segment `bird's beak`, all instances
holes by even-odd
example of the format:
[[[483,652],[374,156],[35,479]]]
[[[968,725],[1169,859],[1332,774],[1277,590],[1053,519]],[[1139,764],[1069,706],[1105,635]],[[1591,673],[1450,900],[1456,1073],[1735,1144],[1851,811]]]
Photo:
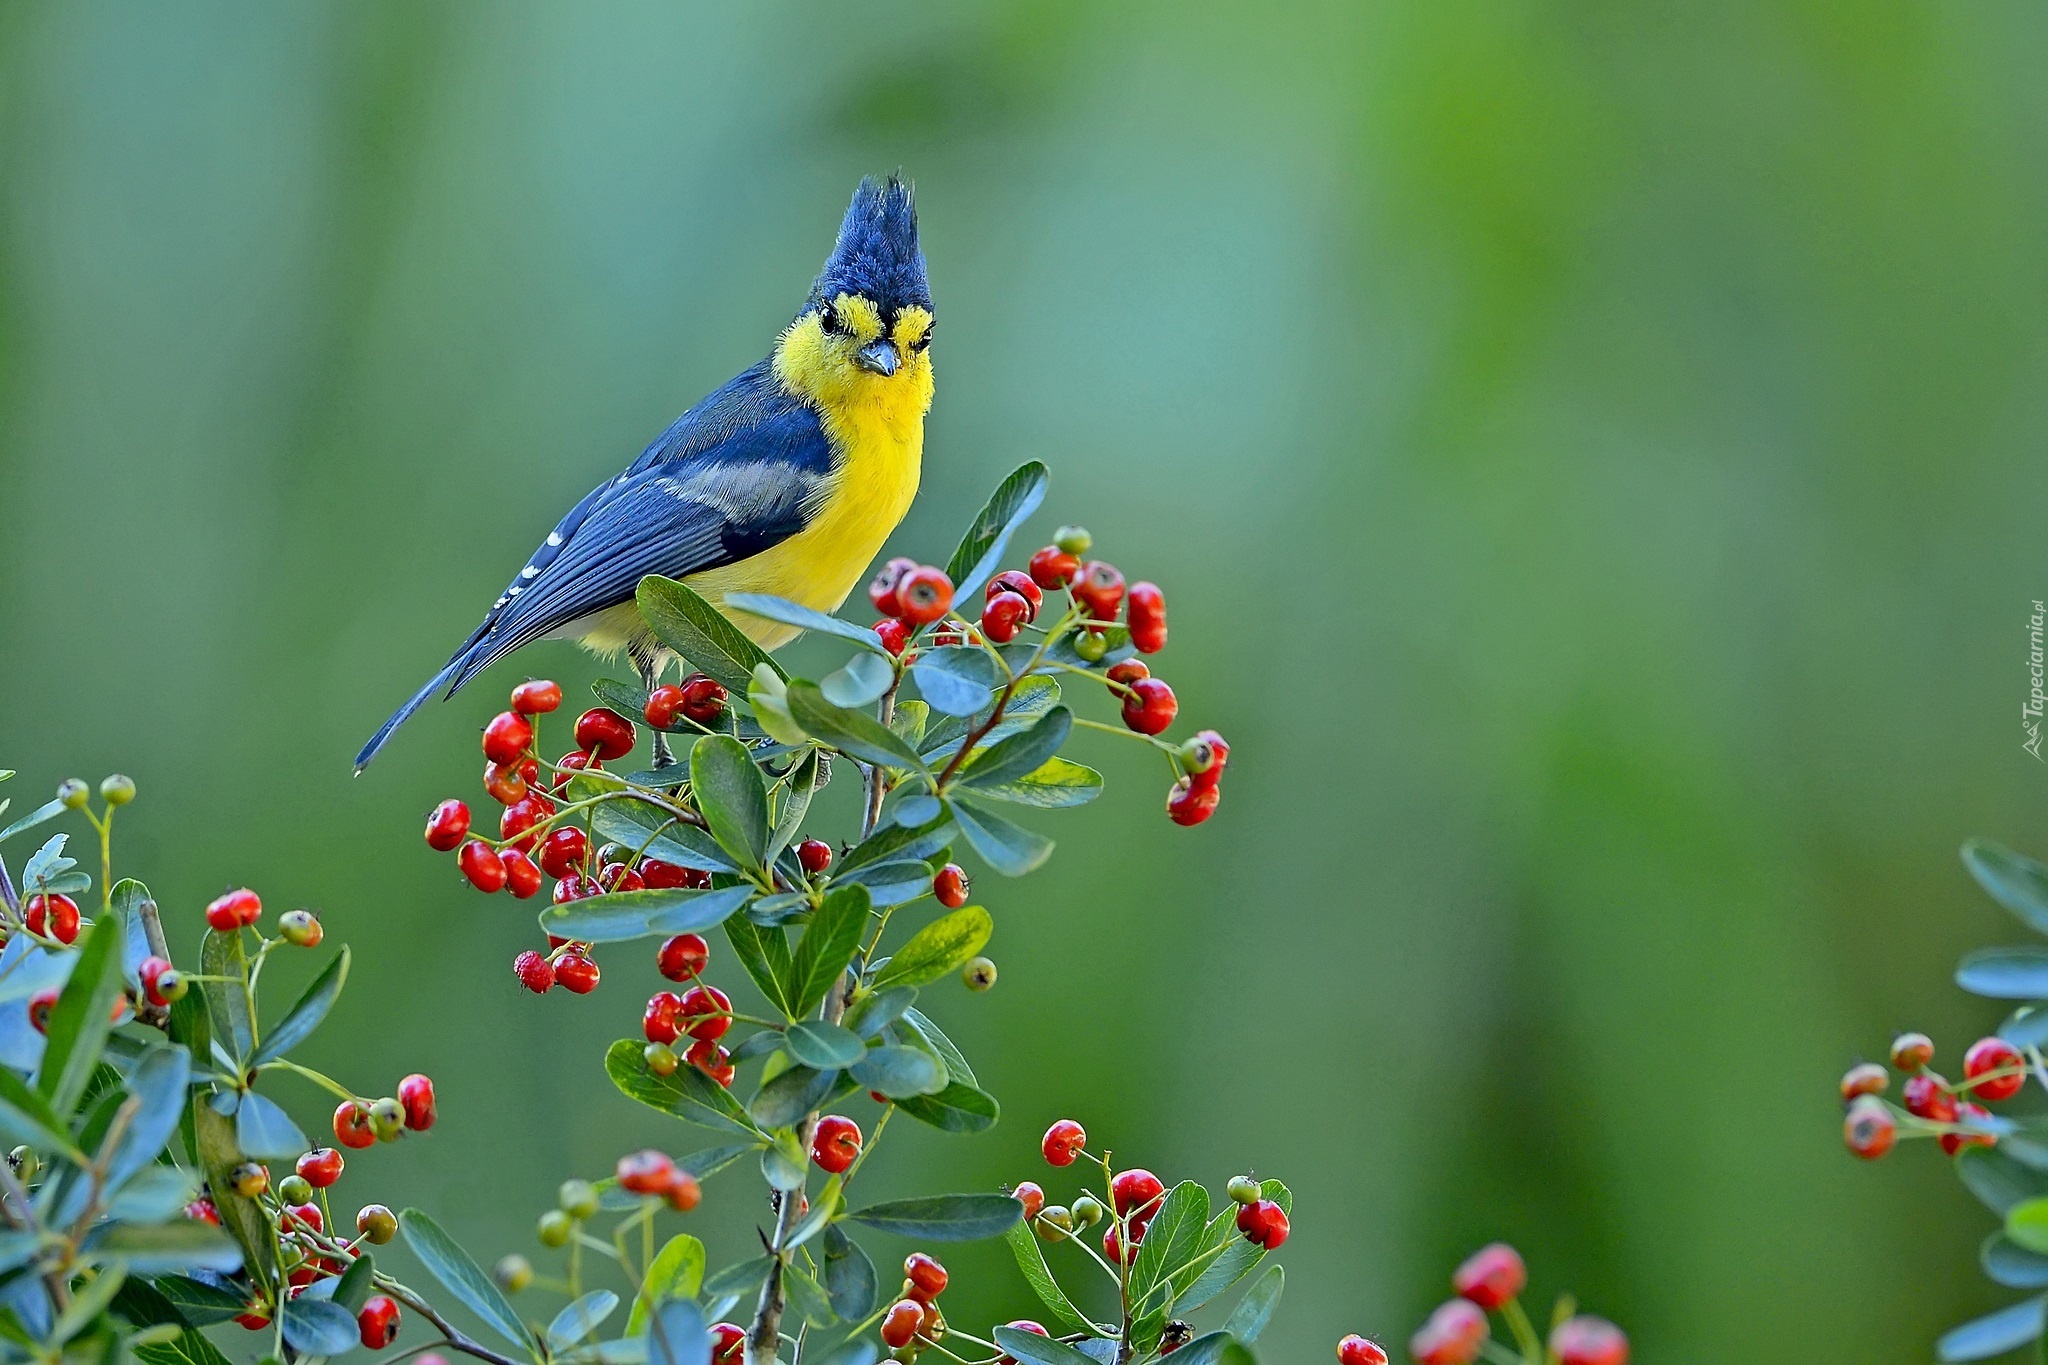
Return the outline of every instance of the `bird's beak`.
[[[886,339],[879,339],[861,348],[857,354],[856,360],[861,368],[883,376],[893,375],[899,367],[898,353],[892,341]]]

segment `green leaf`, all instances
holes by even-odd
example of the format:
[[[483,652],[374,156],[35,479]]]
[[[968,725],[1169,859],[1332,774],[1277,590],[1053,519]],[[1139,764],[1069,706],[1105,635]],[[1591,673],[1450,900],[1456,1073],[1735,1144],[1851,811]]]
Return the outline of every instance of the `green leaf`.
[[[807,1323],[813,1327],[826,1327],[837,1321],[827,1295],[814,1279],[793,1260],[783,1271],[783,1285],[791,1308]]]
[[[1228,1203],[1211,1222],[1200,1244],[1204,1252],[1221,1245],[1224,1249],[1197,1272],[1192,1268],[1174,1276],[1174,1311],[1185,1314],[1195,1311],[1249,1273],[1266,1254],[1264,1248],[1244,1238],[1235,1227],[1236,1206]],[[1291,1216],[1293,1199],[1287,1185],[1276,1179],[1261,1181],[1261,1197],[1273,1201]]]
[[[1071,732],[1073,716],[1064,706],[1053,708],[1026,729],[1011,735],[976,753],[961,769],[956,780],[971,787],[998,786],[1019,780],[1036,771],[1057,754]]]
[[[629,1337],[640,1335],[645,1327],[650,1304],[658,1304],[669,1298],[695,1299],[702,1286],[706,1262],[705,1248],[699,1239],[688,1234],[678,1234],[667,1242],[649,1266],[640,1292],[633,1300],[625,1333]]]
[[[1962,844],[1961,857],[1966,868],[1985,891],[2027,925],[2039,933],[2048,934],[2048,866],[1989,840],[1974,837]]]
[[[1273,1315],[1284,1288],[1284,1268],[1277,1264],[1270,1268],[1247,1291],[1226,1320],[1224,1330],[1238,1340],[1248,1344],[1255,1342]]]
[[[1018,779],[995,785],[976,785],[971,788],[979,798],[1043,808],[1066,808],[1086,804],[1100,795],[1104,785],[1102,775],[1093,769],[1060,757],[1052,757],[1032,772]]]
[[[794,1025],[785,1032],[787,1050],[797,1062],[822,1070],[845,1068],[861,1060],[867,1051],[860,1037],[845,1027],[818,1020],[808,1020]]]
[[[844,973],[860,943],[870,917],[870,895],[866,886],[851,884],[832,887],[798,943],[792,961],[790,979],[792,985],[789,1018],[800,1019],[815,1011]]]
[[[399,1215],[400,1228],[409,1249],[454,1298],[510,1342],[531,1354],[532,1341],[520,1318],[497,1287],[461,1247],[430,1216],[415,1208],[407,1208]]]
[[[2048,1172],[2034,1169],[2016,1160],[2000,1147],[1969,1147],[1959,1153],[1955,1160],[1957,1173],[1963,1184],[1994,1213],[2003,1217],[2018,1205],[2032,1199],[2048,1199]]]
[[[780,928],[759,926],[742,917],[732,917],[723,922],[726,936],[752,979],[773,1008],[781,1011],[788,1019],[796,1016],[789,1004],[794,993],[789,984],[792,967],[786,935]]]
[[[754,670],[747,692],[747,700],[759,723],[771,738],[782,744],[793,748],[810,743],[811,737],[790,713],[787,697],[787,681],[765,665]]]
[[[214,1039],[230,1049],[232,1057],[239,1063],[248,1058],[254,1046],[253,1024],[248,997],[243,987],[247,965],[240,931],[225,934],[209,930],[202,941],[201,968],[204,975],[226,979],[203,983]]]
[[[999,1236],[1022,1220],[1022,1204],[1006,1194],[977,1193],[928,1196],[883,1202],[848,1213],[847,1218],[871,1227],[910,1237],[938,1241],[970,1241]]]
[[[200,1193],[196,1175],[177,1165],[152,1163],[134,1174],[117,1188],[108,1207],[108,1216],[116,1221],[147,1224],[163,1222],[179,1214]]]
[[[1025,1365],[1099,1365],[1095,1359],[1060,1341],[1005,1326],[993,1328],[993,1339],[1003,1351]]]
[[[1051,478],[1045,465],[1034,460],[1017,468],[998,485],[947,563],[947,573],[955,585],[955,601],[972,597],[998,569],[1012,535],[1043,501]]]
[[[896,674],[886,655],[863,653],[854,656],[843,666],[819,680],[819,691],[829,703],[844,708],[853,708],[871,705],[885,695],[896,680]]]
[[[839,881],[846,881],[854,870],[886,863],[927,859],[948,845],[953,827],[950,817],[942,814],[938,819],[915,829],[892,825],[881,828],[848,853],[841,861],[836,875]]]
[[[949,800],[949,806],[969,846],[996,871],[1005,876],[1023,876],[1041,866],[1053,851],[1053,841],[977,805],[971,805],[961,796]]]
[[[1227,1362],[1254,1365],[1254,1359],[1248,1349],[1227,1331],[1215,1331],[1197,1338],[1175,1353],[1177,1358],[1175,1365],[1199,1365],[1223,1365]]]
[[[1022,1221],[1003,1235],[1027,1284],[1045,1307],[1052,1313],[1061,1329],[1069,1331],[1093,1331],[1094,1327],[1072,1303],[1049,1270],[1030,1224]]]
[[[972,716],[990,705],[992,691],[1002,680],[1001,671],[993,657],[980,647],[962,645],[926,650],[919,654],[909,670],[924,700],[933,711],[952,716]]]
[[[545,1330],[544,1335],[551,1352],[563,1351],[593,1334],[616,1309],[619,1303],[618,1295],[610,1290],[599,1289],[587,1292],[560,1310]]]
[[[999,1106],[993,1097],[971,1085],[953,1081],[936,1094],[896,1100],[896,1107],[910,1117],[944,1131],[963,1133],[978,1133],[993,1128],[999,1117]]]
[[[1936,1341],[1937,1358],[1944,1362],[1963,1362],[1985,1359],[2008,1353],[2041,1337],[2048,1315],[2043,1299],[2031,1299],[2010,1306],[1953,1329]]]
[[[741,868],[705,831],[678,821],[659,808],[643,800],[609,800],[591,808],[590,821],[596,835],[645,852],[646,856],[703,871],[736,872]],[[569,794],[572,799],[588,799],[594,793],[582,792],[572,783]]]
[[[40,825],[61,814],[65,808],[61,800],[53,799],[0,830],[0,842]]]
[[[784,784],[781,805],[776,814],[774,833],[767,858],[772,862],[787,848],[799,830],[816,793],[825,783],[820,779],[826,777],[824,757],[820,751],[813,749],[806,751]]]
[[[845,1025],[863,1039],[871,1038],[903,1016],[918,995],[914,987],[900,986],[861,996],[849,1011],[844,1021]]]
[[[1986,1275],[1995,1282],[2010,1288],[2031,1289],[2048,1288],[2048,1256],[2021,1248],[2000,1233],[1993,1233],[1981,1244],[1979,1258]]]
[[[150,1047],[130,1070],[125,1086],[140,1103],[109,1162],[105,1178],[109,1185],[117,1187],[157,1157],[176,1130],[185,1108],[191,1071],[190,1058],[184,1046],[160,1045]]]
[[[356,1256],[337,1281],[331,1297],[333,1301],[352,1313],[359,1312],[374,1288],[375,1267],[372,1254],[367,1247],[359,1247]]]
[[[765,1129],[794,1126],[819,1105],[838,1079],[838,1073],[795,1064],[762,1086],[748,1108],[749,1115],[758,1126]]]
[[[8,1067],[0,1066],[0,1135],[15,1145],[25,1144],[44,1154],[62,1156],[81,1168],[90,1162],[70,1139],[67,1124],[57,1116],[47,1099]]]
[[[56,1115],[74,1111],[97,1065],[111,1024],[110,1015],[122,988],[122,932],[119,919],[103,916],[84,937],[77,962],[48,1021],[48,1041],[37,1077],[37,1088],[49,1101]]]
[[[689,768],[695,801],[721,848],[745,866],[756,870],[763,869],[771,831],[765,786],[760,771],[740,741],[727,736],[711,736],[699,742],[692,751]]]
[[[827,1227],[824,1236],[825,1277],[824,1286],[836,1314],[846,1321],[861,1321],[873,1312],[878,1294],[878,1281],[873,1263],[860,1246],[852,1241],[837,1225]]]
[[[103,1269],[99,1275],[78,1285],[71,1303],[58,1318],[50,1335],[52,1341],[62,1343],[73,1339],[106,1310],[127,1278],[128,1268],[118,1260]]]
[[[2048,998],[2048,947],[2004,947],[1979,950],[1965,955],[1955,974],[1956,983],[1967,991],[1987,998],[2033,1000]]]
[[[592,943],[624,942],[655,935],[696,932],[719,925],[745,905],[757,890],[751,883],[715,889],[662,888],[613,893],[566,902],[542,911],[538,920],[544,931],[557,937]]]
[[[814,683],[795,679],[788,684],[786,699],[792,719],[808,734],[854,758],[868,763],[917,772],[925,772],[924,763],[907,743],[872,715],[832,704]]]
[[[878,989],[894,985],[923,985],[958,970],[983,950],[993,932],[992,916],[981,906],[967,906],[940,917],[920,929],[885,965],[871,983]]]
[[[355,1316],[346,1308],[335,1302],[301,1297],[285,1301],[281,1310],[280,1328],[287,1344],[304,1356],[329,1356],[343,1354],[360,1344],[360,1331]]]
[[[880,1046],[868,1050],[862,1060],[850,1068],[851,1075],[862,1087],[896,1099],[936,1093],[946,1088],[947,1080],[943,1064],[930,1054],[917,1048],[900,1046]]]
[[[653,634],[697,669],[718,681],[731,691],[745,695],[754,667],[765,664],[783,677],[781,668],[714,606],[683,583],[651,574],[641,580],[636,593],[637,605]]]
[[[130,1348],[135,1358],[145,1365],[231,1365],[228,1360],[199,1330],[182,1330],[173,1341],[133,1344]]]
[[[258,1065],[284,1056],[312,1033],[325,1018],[344,986],[351,959],[350,949],[344,945],[340,952],[322,971],[287,1014],[271,1030],[251,1058],[252,1065]]]
[[[728,1295],[749,1296],[764,1283],[774,1258],[763,1256],[736,1264],[712,1275],[705,1281],[702,1294],[711,1298],[720,1298]]]
[[[259,1286],[275,1284],[277,1238],[260,1206],[233,1191],[229,1173],[244,1158],[235,1143],[233,1122],[213,1108],[202,1096],[195,1095],[191,1110],[196,1150],[224,1229],[232,1236]]]
[[[258,1160],[293,1158],[310,1147],[304,1134],[281,1107],[261,1095],[252,1092],[245,1094],[236,1115],[237,1144],[245,1155]]]
[[[1059,684],[1051,677],[1034,675],[1022,678],[1012,687],[1001,720],[978,739],[976,748],[985,748],[1026,729],[1060,702]],[[930,726],[918,748],[929,764],[936,766],[948,759],[957,751],[966,736],[988,722],[990,712],[985,710],[972,717],[941,717]]]
[[[677,1159],[677,1167],[702,1180],[720,1171],[751,1152],[757,1150],[757,1145],[750,1143],[702,1149]]]
[[[211,1283],[176,1274],[167,1274],[155,1278],[154,1287],[185,1321],[196,1327],[202,1327],[229,1320],[245,1310],[247,1296]],[[131,1291],[144,1283],[135,1279],[128,1287]]]
[[[93,1248],[101,1255],[121,1257],[133,1273],[144,1275],[204,1270],[227,1274],[243,1266],[243,1253],[226,1233],[210,1224],[194,1220],[180,1219],[154,1226],[119,1224],[109,1226]]]
[[[807,1169],[804,1154],[792,1130],[778,1132],[776,1141],[761,1152],[760,1166],[765,1182],[774,1190],[786,1193],[801,1189],[805,1182]]]
[[[832,635],[886,657],[886,649],[872,630],[776,596],[744,592],[726,593],[723,599],[725,607],[808,631]]]
[[[701,1311],[695,1303],[681,1299],[671,1299],[652,1315],[646,1340],[646,1365],[710,1365],[711,1343]]]
[[[1210,1214],[1210,1200],[1206,1189],[1191,1180],[1176,1184],[1167,1194],[1144,1234],[1130,1272],[1130,1293],[1133,1315],[1163,1323],[1173,1295],[1154,1293],[1169,1270],[1185,1266],[1202,1246]],[[1144,1345],[1145,1333],[1137,1338]]]
[[[667,1076],[658,1076],[647,1067],[643,1044],[626,1038],[612,1044],[605,1057],[606,1071],[621,1092],[646,1105],[708,1127],[753,1136],[756,1132],[730,1093],[693,1067],[684,1066]]]
[[[903,1025],[914,1032],[942,1062],[952,1080],[963,1082],[970,1086],[978,1085],[978,1081],[962,1053],[928,1016],[913,1008],[904,1010]]]
[[[930,865],[922,860],[897,860],[860,867],[836,879],[835,885],[859,884],[868,887],[872,904],[877,907],[893,906],[917,899],[929,893],[934,873]]]

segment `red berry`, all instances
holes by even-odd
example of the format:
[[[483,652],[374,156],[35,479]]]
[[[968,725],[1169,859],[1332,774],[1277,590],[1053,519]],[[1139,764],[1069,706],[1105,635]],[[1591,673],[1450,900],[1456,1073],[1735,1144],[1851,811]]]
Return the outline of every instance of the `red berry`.
[[[216,1206],[210,1198],[203,1196],[185,1205],[182,1212],[189,1219],[205,1222],[215,1226],[220,1226],[220,1217]]]
[[[528,793],[528,782],[523,773],[524,764],[532,760],[524,760],[518,763],[504,764],[487,761],[483,776],[483,785],[487,794],[502,805],[510,805],[522,799]]]
[[[712,1040],[707,1039],[695,1042],[685,1053],[686,1060],[720,1085],[729,1088],[735,1076],[735,1067],[731,1064],[729,1051]]]
[[[261,915],[261,900],[255,893],[245,888],[229,892],[209,903],[205,911],[208,924],[215,931],[225,933],[254,924]]]
[[[340,1152],[332,1148],[320,1147],[299,1156],[295,1167],[296,1173],[316,1189],[327,1188],[336,1183],[344,1170],[344,1160]]]
[[[684,679],[682,711],[687,718],[700,724],[708,725],[724,714],[729,696],[728,690],[719,682],[701,673],[693,673]]]
[[[886,562],[869,584],[868,595],[871,603],[878,612],[893,617],[901,613],[899,590],[904,578],[919,567],[915,560],[904,557],[895,557]]]
[[[1042,1153],[1047,1163],[1058,1168],[1072,1165],[1078,1152],[1086,1147],[1087,1138],[1084,1128],[1077,1122],[1070,1119],[1061,1119],[1050,1126],[1042,1140]]]
[[[1141,660],[1129,659],[1118,662],[1107,669],[1105,675],[1109,681],[1127,686],[1132,683],[1150,676],[1149,667]]]
[[[545,880],[541,871],[525,854],[516,850],[508,850],[501,854],[501,861],[505,869],[508,887],[514,897],[527,900],[537,894]]]
[[[1004,644],[1014,640],[1030,614],[1029,604],[1022,596],[1012,593],[1002,593],[989,600],[983,610],[980,623],[982,633],[991,643]]]
[[[165,975],[175,970],[168,960],[158,956],[152,955],[143,960],[137,970],[137,978],[148,1001],[159,1008],[164,1008],[173,1003],[172,997],[164,995],[159,985]]]
[[[1840,1088],[1842,1099],[1846,1102],[1864,1094],[1881,1094],[1889,1087],[1889,1074],[1884,1066],[1874,1063],[1864,1063],[1851,1068],[1841,1077]]]
[[[1892,1065],[1900,1071],[1915,1071],[1931,1062],[1935,1049],[1932,1040],[1922,1032],[1906,1032],[1895,1038],[1891,1050]]]
[[[1009,1329],[1048,1338],[1050,1334],[1043,1325],[1033,1320],[1019,1319],[1002,1324]],[[1005,1352],[996,1358],[995,1365],[1017,1365],[1015,1358]]]
[[[1598,1316],[1580,1315],[1568,1319],[1553,1330],[1549,1339],[1549,1348],[1562,1365],[1625,1365],[1629,1358],[1629,1345],[1626,1335],[1614,1324]]]
[[[627,718],[608,708],[598,707],[584,712],[575,723],[575,736],[578,747],[601,760],[621,758],[633,749],[637,736],[633,725]]]
[[[1125,579],[1115,566],[1103,561],[1092,561],[1082,567],[1073,586],[1073,596],[1085,605],[1096,620],[1114,620],[1125,595]]]
[[[508,871],[496,849],[480,840],[471,840],[463,845],[458,855],[458,864],[464,876],[479,890],[489,894],[504,889],[509,878]]]
[[[1131,586],[1128,593],[1126,615],[1133,647],[1143,654],[1155,653],[1165,646],[1167,635],[1166,608],[1163,593],[1155,584],[1142,581]]]
[[[714,1324],[709,1330],[713,1341],[712,1365],[741,1365],[746,1336],[743,1329],[732,1323],[722,1322]]]
[[[1045,1194],[1041,1186],[1034,1182],[1025,1181],[1018,1184],[1011,1193],[1024,1208],[1024,1217],[1026,1221],[1036,1218],[1045,1205]]]
[[[1065,587],[1072,581],[1079,568],[1079,562],[1076,557],[1054,546],[1047,546],[1034,553],[1028,562],[1029,576],[1040,589],[1051,590]]]
[[[661,975],[672,981],[686,981],[698,976],[708,964],[709,948],[705,939],[694,933],[683,933],[668,939],[658,951],[657,964]]]
[[[1453,1288],[1460,1295],[1488,1311],[1497,1310],[1520,1294],[1527,1282],[1526,1267],[1518,1252],[1507,1243],[1493,1243],[1477,1251],[1457,1268],[1452,1279]]]
[[[888,618],[875,623],[872,628],[888,653],[892,656],[902,656],[911,635],[911,630],[903,621],[893,618]]]
[[[1145,735],[1158,735],[1170,727],[1177,713],[1177,701],[1170,687],[1162,679],[1147,677],[1130,684],[1130,692],[1122,702],[1122,717],[1128,728]]]
[[[1956,1102],[1944,1079],[1932,1072],[1922,1072],[1909,1078],[1902,1089],[1902,1101],[1908,1112],[1922,1118],[1937,1122],[1954,1122],[1956,1115]]]
[[[1181,765],[1195,786],[1213,788],[1219,784],[1228,761],[1230,747],[1220,734],[1212,729],[1205,729],[1182,745],[1180,755]]]
[[[1149,1222],[1163,1201],[1164,1185],[1151,1171],[1140,1168],[1117,1173],[1111,1184],[1112,1204],[1117,1214],[1140,1223]]]
[[[926,1252],[914,1252],[904,1261],[904,1273],[910,1284],[909,1295],[927,1304],[945,1290],[949,1278],[948,1272],[942,1264]]]
[[[1247,1240],[1259,1245],[1268,1251],[1275,1250],[1287,1240],[1291,1230],[1288,1216],[1275,1201],[1261,1199],[1249,1205],[1241,1206],[1236,1216],[1236,1225]]]
[[[1967,1146],[1995,1146],[1996,1138],[1988,1133],[1964,1133],[1958,1132],[1939,1135],[1938,1142],[1943,1151],[1952,1156]],[[1963,1123],[1983,1124],[1993,1119],[1993,1115],[1982,1106],[1967,1101],[1958,1104],[1957,1121]]]
[[[863,1138],[859,1127],[851,1118],[829,1113],[819,1119],[811,1143],[810,1153],[812,1162],[828,1174],[840,1174],[849,1169],[860,1153]]]
[[[1173,822],[1182,826],[1193,826],[1202,823],[1212,816],[1220,801],[1220,789],[1214,785],[1197,786],[1191,778],[1183,777],[1170,788],[1167,804],[1168,813]]]
[[[516,712],[527,716],[550,713],[558,708],[564,696],[559,685],[551,680],[535,679],[521,683],[512,690],[510,697],[511,705]]]
[[[638,869],[647,887],[664,889],[675,888],[702,888],[710,886],[710,874],[653,858],[643,858]]]
[[[500,712],[488,723],[483,732],[482,747],[486,757],[496,764],[515,765],[531,746],[533,739],[533,728],[530,721],[515,712]]]
[[[1136,1257],[1145,1232],[1145,1225],[1141,1223],[1129,1224],[1129,1240],[1126,1246],[1120,1230],[1120,1224],[1112,1220],[1102,1239],[1104,1253],[1107,1259],[1116,1264],[1126,1264],[1126,1257]]]
[[[623,893],[645,889],[645,882],[638,872],[631,869],[621,862],[608,865],[601,870],[598,880],[602,890],[611,893]]]
[[[643,714],[647,723],[656,729],[667,730],[672,726],[683,705],[684,697],[683,687],[675,684],[664,684],[654,689],[644,707]]]
[[[1340,1365],[1388,1365],[1388,1357],[1383,1348],[1369,1339],[1352,1333],[1338,1342],[1336,1355]]]
[[[833,851],[828,843],[815,839],[807,839],[798,844],[795,851],[800,865],[806,872],[814,875],[824,872],[833,862]]]
[[[555,970],[544,954],[534,950],[525,950],[518,955],[514,962],[515,973],[522,986],[537,994],[545,994],[555,983]]]
[[[2001,1038],[1993,1036],[1980,1039],[1969,1048],[1964,1057],[1964,1076],[1974,1083],[1974,1094],[1982,1100],[1995,1102],[2010,1099],[2023,1088],[2026,1076],[2024,1059],[2017,1049]]]
[[[371,1126],[367,1107],[351,1099],[339,1105],[333,1114],[332,1127],[338,1142],[345,1148],[360,1149],[374,1145],[376,1137]]]
[[[986,598],[992,602],[1005,591],[1025,598],[1028,610],[1023,620],[1027,623],[1034,621],[1042,604],[1043,596],[1041,588],[1028,573],[1017,570],[1008,570],[995,576],[988,584],[985,591]]]
[[[509,842],[510,846],[530,854],[538,838],[527,833],[550,818],[555,813],[555,806],[549,799],[536,792],[529,795],[507,807],[500,818],[500,838]]]
[[[289,1229],[294,1222],[314,1232],[324,1231],[324,1221],[320,1210],[316,1205],[309,1203],[286,1206],[283,1212],[285,1225]],[[309,1266],[308,1271],[309,1278],[314,1273]]]
[[[959,908],[965,905],[969,897],[970,881],[964,870],[958,864],[948,863],[934,876],[933,893],[940,904],[948,908]]]
[[[648,1041],[666,1044],[675,1042],[680,1032],[677,1023],[677,1014],[682,1002],[676,994],[662,990],[650,997],[643,1015],[643,1031]]]
[[[1469,1365],[1477,1356],[1489,1330],[1485,1312],[1468,1301],[1459,1297],[1440,1305],[1411,1339],[1409,1351],[1418,1365]]]
[[[945,572],[933,566],[920,566],[906,573],[898,585],[899,618],[912,627],[920,627],[941,619],[950,610],[953,600],[953,584]]]
[[[587,837],[581,828],[565,824],[550,831],[539,847],[538,861],[540,869],[550,877],[559,878],[569,875],[584,863],[588,850]]]
[[[403,1107],[405,1128],[415,1131],[426,1131],[432,1127],[436,1119],[435,1096],[432,1081],[424,1074],[414,1073],[403,1078],[398,1086],[397,1097]]]
[[[595,878],[584,876],[570,876],[559,880],[551,894],[552,903],[560,904],[601,894],[602,890]]]
[[[1888,1108],[1873,1096],[1863,1096],[1852,1102],[1845,1116],[1843,1133],[1845,1145],[1854,1155],[1867,1160],[1874,1160],[1888,1153],[1896,1139],[1896,1122]]]
[[[912,1299],[905,1299],[893,1304],[883,1317],[879,1330],[881,1342],[893,1349],[899,1349],[909,1344],[916,1336],[924,1320],[924,1306]]]
[[[550,784],[550,791],[558,793],[564,790],[577,772],[602,770],[602,764],[591,754],[579,749],[563,755],[554,766],[562,771],[557,773]]]
[[[367,1348],[377,1351],[386,1347],[398,1336],[400,1315],[399,1305],[389,1296],[380,1294],[369,1297],[357,1315],[361,1344]]]
[[[36,992],[30,999],[27,1008],[28,1019],[32,1027],[39,1033],[47,1034],[50,1016],[58,1001],[60,994],[59,989],[51,988]]]
[[[683,1028],[694,1038],[701,1040],[717,1039],[725,1034],[731,1026],[729,998],[715,987],[699,985],[682,994],[679,1011]]]
[[[441,852],[451,851],[460,845],[470,828],[470,810],[463,801],[450,799],[437,806],[429,816],[425,831],[425,840],[430,847]]]
[[[555,962],[554,969],[555,979],[558,984],[575,994],[587,994],[596,989],[600,979],[600,972],[596,963],[582,954],[572,952],[566,953]]]
[[[701,1188],[696,1178],[688,1172],[679,1169],[663,1193],[671,1209],[678,1212],[688,1212],[695,1208],[701,1199]]]
[[[80,924],[80,911],[76,902],[67,895],[59,893],[47,895],[38,894],[27,899],[24,909],[25,924],[32,934],[46,934],[64,944],[74,943],[78,935]]]
[[[678,1173],[672,1159],[658,1150],[648,1149],[621,1157],[616,1164],[615,1174],[620,1187],[636,1194],[663,1194],[675,1180]]]

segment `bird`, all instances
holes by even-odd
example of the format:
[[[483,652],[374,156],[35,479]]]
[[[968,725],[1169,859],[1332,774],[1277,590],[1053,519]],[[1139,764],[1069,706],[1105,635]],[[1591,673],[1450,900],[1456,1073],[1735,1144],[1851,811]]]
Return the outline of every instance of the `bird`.
[[[898,174],[861,180],[843,217],[834,245],[801,309],[764,358],[683,413],[622,472],[596,487],[559,520],[443,668],[385,721],[359,753],[354,770],[360,774],[402,724],[438,690],[445,700],[495,661],[541,638],[569,638],[602,655],[627,654],[649,690],[673,659],[637,610],[636,587],[649,574],[682,580],[716,606],[731,592],[769,593],[829,614],[840,606],[910,507],[919,487],[925,424],[934,390],[930,348],[936,321],[911,185]],[[740,613],[729,618],[763,649],[775,649],[801,633],[797,628]]]

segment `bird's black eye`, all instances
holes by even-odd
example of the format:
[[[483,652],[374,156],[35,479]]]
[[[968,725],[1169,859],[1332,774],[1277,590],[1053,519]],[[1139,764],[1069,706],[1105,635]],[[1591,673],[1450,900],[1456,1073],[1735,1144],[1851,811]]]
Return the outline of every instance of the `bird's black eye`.
[[[935,321],[928,324],[920,338],[912,346],[913,351],[923,351],[929,348],[936,325]]]
[[[840,320],[835,309],[830,303],[822,305],[820,312],[821,325],[824,331],[830,334],[837,334],[842,332]]]

